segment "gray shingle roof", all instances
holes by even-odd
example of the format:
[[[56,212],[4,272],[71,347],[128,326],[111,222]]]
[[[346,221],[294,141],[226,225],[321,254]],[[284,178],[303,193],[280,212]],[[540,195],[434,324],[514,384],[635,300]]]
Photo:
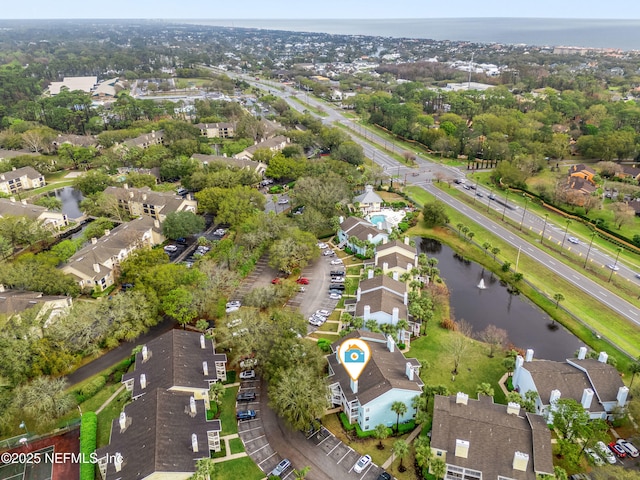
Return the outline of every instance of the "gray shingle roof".
[[[26,167],[22,167],[11,171],[5,172],[0,175],[4,176],[3,181],[15,180],[26,175],[29,179],[37,179],[43,176],[32,167],[28,166]]]
[[[536,480],[536,473],[553,473],[552,450],[550,431],[541,417],[520,411],[519,415],[507,414],[507,407],[503,405],[495,405],[491,397],[483,397],[479,400],[468,399],[467,405],[456,403],[456,396],[447,397],[436,395],[434,401],[434,411],[431,444],[432,448],[446,451],[446,463],[457,466],[481,471],[485,479],[497,479],[499,475],[516,480]],[[513,460],[516,451],[528,454],[529,460],[526,471],[513,470]],[[467,458],[455,455],[457,439],[468,441],[469,445]]]
[[[359,195],[354,198],[354,202],[358,202],[361,204],[365,204],[382,203],[383,199],[374,191],[372,185],[367,185],[363,194]]]
[[[624,384],[617,369],[611,365],[599,361],[595,359],[585,359],[581,360],[575,359],[568,359],[567,362],[585,370],[594,391],[598,398],[602,402],[616,401],[619,390]]]
[[[174,329],[151,341],[147,345],[148,357],[147,361],[143,361],[141,352],[136,355],[135,370],[123,376],[123,382],[134,379],[133,398],[143,394],[145,390],[157,388],[167,389],[177,387],[186,387],[190,389],[199,389],[208,390],[210,382],[218,380],[215,368],[215,361],[226,361],[226,354],[216,354],[211,340],[205,340],[205,348],[201,349],[200,338],[201,334],[196,332]],[[145,374],[147,385],[146,389],[142,389],[140,385],[140,374]],[[208,376],[203,375],[203,361],[207,361],[208,367]]]
[[[579,402],[581,401],[584,390],[591,387],[587,377],[584,373],[567,363],[544,360],[536,360],[531,362],[526,362],[522,367],[529,371],[535,384],[541,401],[543,405],[549,405],[551,391],[555,389],[560,390],[562,398],[572,398]],[[595,402],[592,402],[592,406],[596,406]]]
[[[124,188],[112,186],[105,189],[105,194],[111,195],[122,201],[129,202],[129,201],[143,204],[154,205],[156,212],[160,212],[164,215],[179,211],[185,202],[185,199],[173,192],[165,192],[153,191],[150,187],[136,188]]]
[[[0,198],[0,217],[11,216],[22,216],[36,220],[44,213],[48,211],[47,208],[41,206],[14,201],[6,198]]]
[[[109,446],[98,450],[98,456],[121,454],[124,461],[121,472],[116,472],[114,462],[110,461],[107,465],[106,480],[136,480],[146,478],[154,472],[195,472],[195,464],[198,459],[209,456],[207,431],[221,431],[219,420],[207,422],[203,400],[196,400],[196,413],[193,417],[190,412],[189,400],[190,396],[183,393],[165,391],[161,389],[156,389],[141,398],[129,404],[124,408],[127,418],[126,430],[121,431],[119,419],[113,420]],[[198,440],[198,453],[192,451],[192,436],[195,432]]]
[[[412,382],[406,375],[406,365],[408,361],[396,346],[393,352],[389,352],[385,335],[358,329],[332,344],[333,354],[328,355],[328,361],[334,373],[331,382],[339,382],[345,395],[350,402],[357,397],[361,405],[365,405],[393,388],[416,391],[416,395],[422,391],[423,382],[416,374]],[[345,369],[337,361],[335,352],[340,344],[346,339],[359,338],[367,342],[371,351],[371,358],[358,380],[358,393],[354,395],[350,387],[350,379]],[[412,366],[415,360],[411,359]]]

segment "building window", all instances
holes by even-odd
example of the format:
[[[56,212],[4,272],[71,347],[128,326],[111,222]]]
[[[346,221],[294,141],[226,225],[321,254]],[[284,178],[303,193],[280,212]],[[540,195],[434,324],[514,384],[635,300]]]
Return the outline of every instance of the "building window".
[[[369,421],[370,417],[366,417],[365,420],[365,421]]]

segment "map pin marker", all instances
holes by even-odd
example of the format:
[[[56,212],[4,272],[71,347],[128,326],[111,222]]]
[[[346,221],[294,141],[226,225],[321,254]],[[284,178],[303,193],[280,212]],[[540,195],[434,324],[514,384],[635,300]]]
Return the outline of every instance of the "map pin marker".
[[[371,352],[367,343],[360,339],[347,339],[339,346],[338,351],[339,360],[353,381],[356,381],[363,371],[371,356]]]

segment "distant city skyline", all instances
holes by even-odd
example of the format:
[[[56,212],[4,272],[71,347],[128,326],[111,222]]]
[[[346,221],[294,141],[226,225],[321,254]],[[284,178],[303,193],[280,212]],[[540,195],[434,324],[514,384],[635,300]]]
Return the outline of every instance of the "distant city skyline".
[[[179,2],[164,0],[141,0],[134,2],[127,0],[114,0],[101,4],[77,0],[64,0],[58,3],[47,0],[32,0],[28,2],[4,2],[1,19],[100,19],[104,18],[123,19],[321,19],[339,19],[466,18],[566,18],[589,19],[640,19],[640,2],[604,2],[592,0],[539,0],[535,2],[514,2],[510,0],[496,0],[489,2],[478,2],[474,0],[458,0],[454,2],[430,2],[423,0],[406,0],[402,2],[391,2],[379,0],[325,0],[321,3],[289,0],[268,1],[246,0],[240,3],[230,2],[203,2],[195,0],[183,0]]]

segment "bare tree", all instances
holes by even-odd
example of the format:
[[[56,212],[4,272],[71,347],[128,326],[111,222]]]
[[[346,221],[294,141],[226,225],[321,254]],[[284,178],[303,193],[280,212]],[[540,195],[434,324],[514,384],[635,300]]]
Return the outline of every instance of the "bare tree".
[[[461,320],[456,324],[457,328],[457,332],[452,333],[449,343],[449,351],[454,363],[454,368],[452,371],[452,375],[457,375],[459,366],[463,356],[469,347],[471,342],[472,328],[470,324],[464,320]]]
[[[624,224],[632,222],[635,216],[635,211],[632,207],[625,203],[614,203],[612,209],[614,216],[614,222],[619,230]]]
[[[503,348],[507,341],[508,337],[507,331],[503,329],[497,327],[491,324],[486,327],[479,335],[479,339],[488,344],[489,344],[490,350],[489,357],[493,358],[496,349]]]

